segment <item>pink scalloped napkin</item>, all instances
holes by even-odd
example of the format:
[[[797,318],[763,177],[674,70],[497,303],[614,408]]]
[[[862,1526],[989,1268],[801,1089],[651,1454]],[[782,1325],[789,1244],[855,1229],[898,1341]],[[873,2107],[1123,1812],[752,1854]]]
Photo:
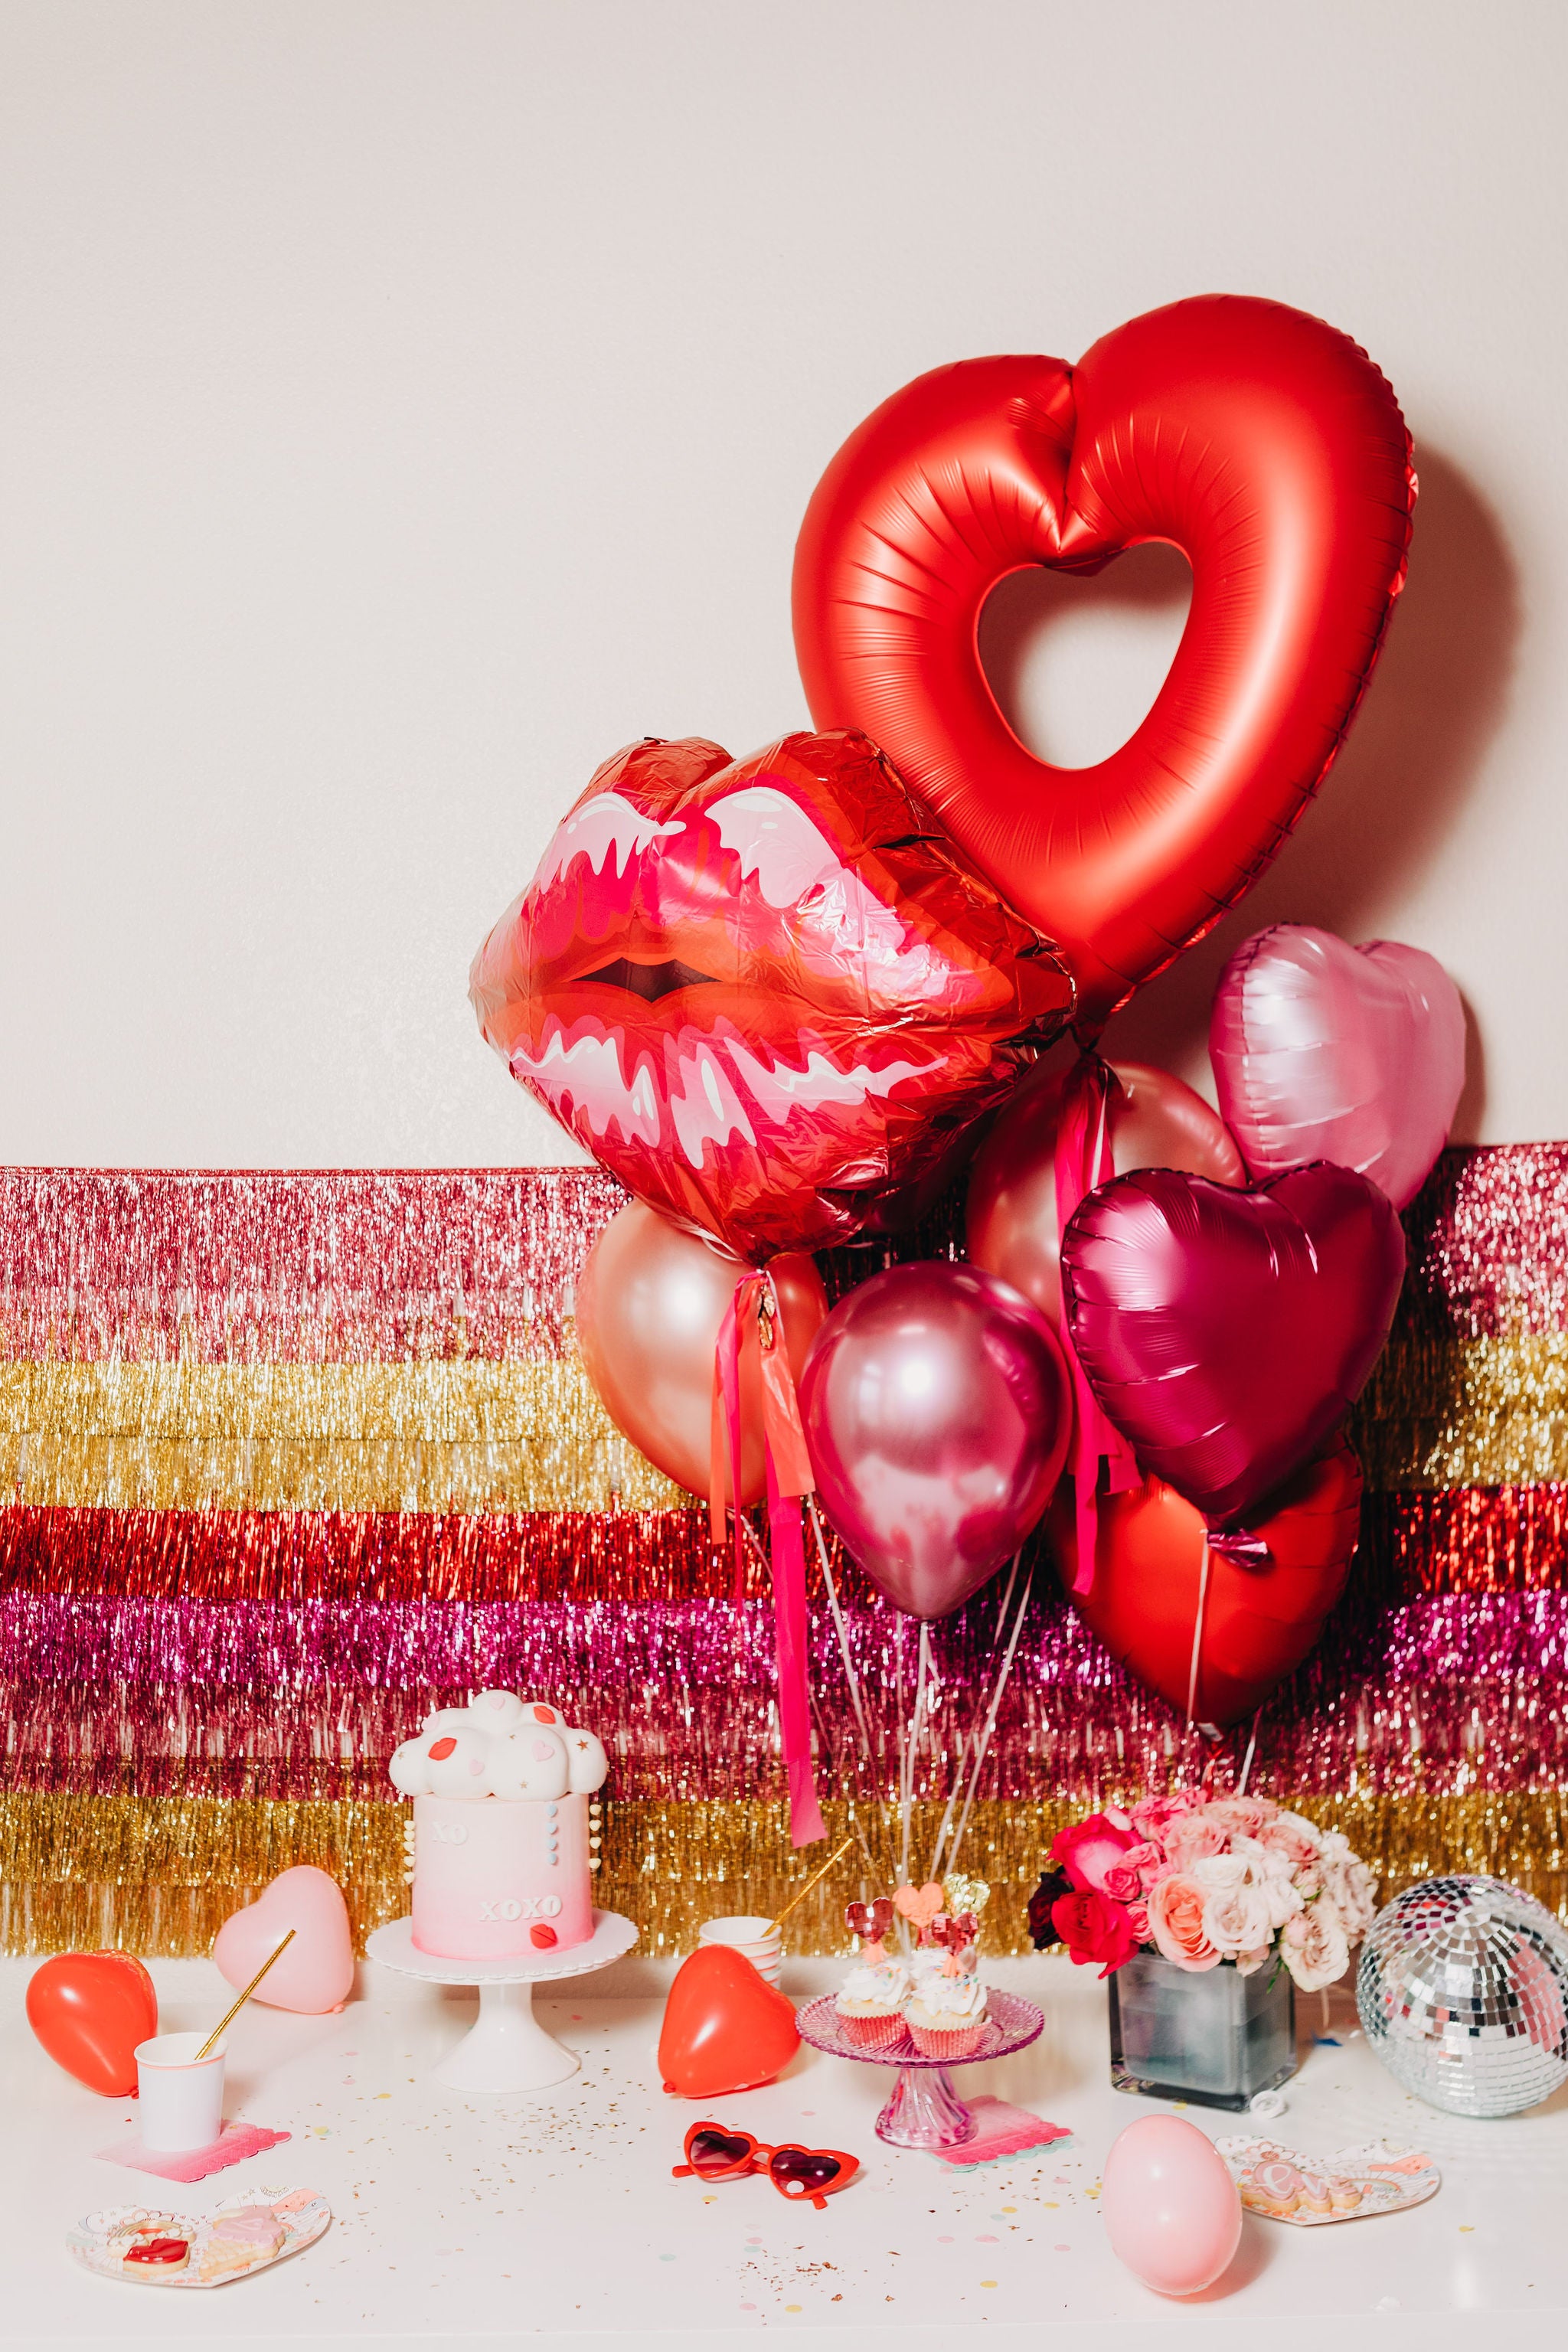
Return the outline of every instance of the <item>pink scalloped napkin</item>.
[[[1070,2127],[1061,2126],[994,2097],[983,2095],[968,2103],[978,2126],[975,2136],[961,2145],[934,2151],[946,2163],[961,2168],[994,2162],[1070,2136]]]
[[[155,2151],[145,2148],[138,2137],[98,2152],[98,2158],[182,2183],[193,2183],[289,2140],[292,2135],[247,2124],[226,2123],[216,2142],[201,2149],[179,2151]]]

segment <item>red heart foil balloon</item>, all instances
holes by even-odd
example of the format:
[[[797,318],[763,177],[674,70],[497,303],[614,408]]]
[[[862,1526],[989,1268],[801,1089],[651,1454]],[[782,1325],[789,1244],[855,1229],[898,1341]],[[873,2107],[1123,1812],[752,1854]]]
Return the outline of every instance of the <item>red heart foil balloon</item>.
[[[883,1194],[926,1173],[962,1128],[1005,1096],[1022,1064],[1059,1031],[1072,1008],[1072,986],[1055,954],[934,840],[887,763],[862,737],[795,735],[739,763],[705,742],[637,744],[604,765],[558,830],[531,884],[494,929],[476,959],[470,987],[484,1034],[522,1083],[637,1196],[678,1223],[710,1233],[749,1261],[852,1235]]]
[[[1219,1099],[1255,1180],[1313,1160],[1329,1160],[1368,1175],[1399,1210],[1414,1198],[1447,1140],[1466,1071],[1465,1015],[1458,992],[1436,958],[1400,942],[1374,941],[1355,949],[1333,934],[1310,926],[1279,924],[1246,940],[1227,964],[1215,994],[1210,1027],[1210,1052]]]
[[[892,396],[849,437],[815,490],[796,547],[793,617],[799,669],[817,726],[861,728],[879,744],[973,866],[1065,951],[1079,985],[1080,1018],[1097,1022],[1212,925],[1265,869],[1331,763],[1369,676],[1405,567],[1415,483],[1405,427],[1389,385],[1355,343],[1318,320],[1263,299],[1206,296],[1151,312],[1103,337],[1075,367],[1047,357],[994,357],[938,369]],[[1084,770],[1058,769],[1029,753],[1005,720],[981,666],[976,632],[986,596],[1007,574],[1034,564],[1087,573],[1148,540],[1175,544],[1194,570],[1190,616],[1166,681],[1140,729],[1109,759]]]
[[[1345,1581],[1358,1539],[1362,1475],[1352,1448],[1342,1439],[1261,1504],[1256,1528],[1268,1557],[1256,1563],[1211,1550],[1193,1710],[1194,1720],[1223,1729],[1247,1717],[1312,1649]],[[1064,1482],[1047,1523],[1051,1545],[1074,1607],[1118,1660],[1177,1709],[1187,1710],[1205,1540],[1204,1517],[1166,1485],[1152,1480],[1138,1489],[1098,1502],[1095,1579],[1088,1593],[1073,1594],[1078,1529],[1070,1486]]]
[[[1087,1196],[1069,1222],[1061,1252],[1064,1304],[1073,1344],[1102,1411],[1131,1442],[1144,1475],[1164,1480],[1220,1526],[1234,1525],[1324,1444],[1363,1389],[1387,1338],[1405,1265],[1403,1229],[1384,1195],[1363,1176],[1319,1162],[1248,1194],[1177,1171],[1150,1170],[1118,1178]]]
[[[705,2098],[751,2087],[773,2080],[790,2061],[800,2042],[793,2008],[785,1997],[761,1976],[750,1960],[731,1947],[701,1947],[681,1964],[668,1995],[658,2054],[664,2089],[689,2098]]]
[[[52,2059],[92,2091],[108,2097],[128,2097],[139,2088],[135,2046],[157,2033],[158,2008],[153,1979],[143,1964],[130,1954],[107,1952],[59,1954],[45,1961],[30,1978],[25,2000],[29,2026]]]

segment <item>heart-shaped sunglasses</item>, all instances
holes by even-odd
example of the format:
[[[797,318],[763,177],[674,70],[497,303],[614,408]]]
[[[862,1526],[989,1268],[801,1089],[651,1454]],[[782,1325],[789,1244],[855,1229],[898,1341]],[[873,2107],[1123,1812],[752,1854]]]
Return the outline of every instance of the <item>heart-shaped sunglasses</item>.
[[[764,2172],[781,2194],[793,2200],[808,2200],[820,2210],[826,2197],[846,2187],[860,2167],[858,2158],[844,2152],[788,2143],[773,2147],[762,2145],[749,2132],[729,2131],[711,2121],[698,2123],[688,2131],[683,2146],[687,2162],[672,2168],[673,2178],[696,2177],[707,2181],[740,2179],[756,2172]]]

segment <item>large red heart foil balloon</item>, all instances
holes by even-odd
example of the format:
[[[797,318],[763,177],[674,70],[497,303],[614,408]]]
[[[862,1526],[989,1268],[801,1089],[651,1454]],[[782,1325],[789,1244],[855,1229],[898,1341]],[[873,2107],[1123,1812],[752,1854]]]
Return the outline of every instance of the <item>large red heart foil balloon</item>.
[[[100,2096],[125,2097],[138,2089],[137,2044],[157,2034],[157,1997],[151,1975],[139,1958],[119,1951],[58,1954],[46,1960],[30,1977],[26,1996],[26,2013],[34,2033],[55,2062]]]
[[[1151,1170],[1117,1178],[1087,1196],[1069,1221],[1061,1251],[1063,1297],[1071,1339],[1101,1408],[1130,1442],[1144,1474],[1170,1484],[1218,1528],[1232,1527],[1323,1444],[1363,1388],[1387,1337],[1404,1275],[1405,1236],[1392,1205],[1365,1176],[1320,1162],[1245,1193],[1178,1171]]]
[[[470,988],[484,1034],[521,1081],[635,1194],[679,1223],[712,1234],[751,1262],[852,1235],[886,1192],[921,1177],[963,1126],[1005,1096],[1023,1063],[1058,1034],[1072,1011],[1073,987],[1055,953],[933,838],[887,762],[861,736],[792,736],[740,762],[703,740],[637,744],[605,763],[558,829],[531,883],[491,932],[475,961]]]
[[[1330,767],[1363,689],[1405,573],[1415,488],[1407,432],[1389,385],[1357,345],[1322,322],[1280,304],[1211,296],[1159,309],[1106,335],[1076,366],[1041,356],[972,360],[926,374],[892,396],[850,436],[816,489],[798,539],[793,620],[801,676],[817,725],[865,729],[937,815],[963,855],[1068,955],[1086,1018],[1100,1019],[1211,926],[1266,867]],[[984,603],[1002,578],[1031,564],[1091,573],[1128,548],[1151,540],[1175,544],[1193,566],[1190,615],[1170,673],[1147,717],[1124,746],[1094,767],[1066,771],[1035,757],[1011,730],[984,677],[976,637]]]
[[[707,2098],[772,2081],[791,2060],[800,2042],[794,2010],[787,1999],[762,1977],[752,1963],[732,1947],[701,1946],[678,1970],[668,1997],[657,2055],[665,2090],[690,2098]]]
[[[1052,1547],[1073,1605],[1116,1658],[1150,1688],[1197,1722],[1222,1729],[1247,1718],[1311,1650],[1344,1584],[1358,1540],[1362,1475],[1353,1450],[1341,1438],[1327,1454],[1307,1465],[1258,1507],[1256,1557],[1211,1549],[1204,1585],[1206,1528],[1202,1513],[1158,1480],[1098,1502],[1095,1576],[1086,1594],[1075,1591],[1077,1519],[1069,1484],[1059,1490],[1048,1524]],[[1192,1666],[1202,1593],[1202,1622],[1195,1684]]]

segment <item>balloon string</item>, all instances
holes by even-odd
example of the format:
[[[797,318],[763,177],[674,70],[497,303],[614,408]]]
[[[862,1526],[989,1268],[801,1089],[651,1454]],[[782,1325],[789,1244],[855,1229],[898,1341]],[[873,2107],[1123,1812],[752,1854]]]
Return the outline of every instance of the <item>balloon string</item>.
[[[1245,1756],[1237,1783],[1237,1795],[1241,1796],[1246,1794],[1257,1744],[1258,1733],[1263,1709],[1261,1703],[1254,1714]]]
[[[900,1853],[898,1881],[899,1885],[908,1885],[911,1826],[914,1770],[925,1700],[930,1662],[930,1624],[922,1619],[921,1625],[913,1714],[908,1730],[903,1766],[901,1794]]]
[[[1205,1537],[1202,1559],[1200,1580],[1186,1705],[1186,1723],[1189,1732],[1195,1727],[1195,1711],[1200,1659],[1211,1556],[1209,1545]]]
[[[964,1804],[945,1864],[950,1874],[956,1871],[959,1853],[974,1801],[979,1776],[993,1737],[1002,1697],[1009,1676],[1030,1598],[1031,1580],[1026,1579],[1020,1594],[1012,1634],[985,1717],[984,1730],[973,1761]]]
[[[943,1849],[952,1825],[972,1740],[977,1737],[983,1717],[977,1717],[963,1733],[954,1761],[951,1786],[933,1850],[929,1876],[933,1882],[940,1877]],[[1020,1549],[1013,1558],[993,1638],[993,1649],[998,1648],[1001,1643],[1017,1578],[1022,1554]]]
[[[873,1738],[849,1643],[815,1496],[805,1497],[805,1507],[812,1526],[826,1591],[854,1713],[868,1755],[881,1753],[881,1739]]]

